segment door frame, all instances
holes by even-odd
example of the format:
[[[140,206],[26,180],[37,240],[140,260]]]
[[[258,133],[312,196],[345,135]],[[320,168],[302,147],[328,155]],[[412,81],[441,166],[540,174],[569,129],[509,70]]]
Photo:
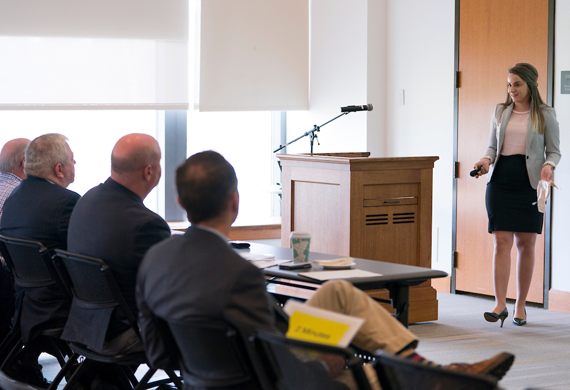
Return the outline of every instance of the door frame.
[[[460,16],[460,6],[461,0],[455,0],[455,26],[454,49],[454,68],[455,76],[453,118],[453,162],[454,162],[452,182],[452,226],[451,281],[450,292],[456,294],[456,274],[455,253],[457,249],[457,194],[458,154],[458,120],[459,98],[459,86],[460,81],[459,72]],[[553,106],[554,80],[554,64],[555,0],[548,0],[548,33],[547,76],[547,94],[546,99],[548,105]],[[545,215],[545,221],[544,268],[543,299],[544,309],[548,309],[549,299],[549,292],[551,285],[551,247],[552,201],[554,194],[551,192],[551,200],[548,204]]]

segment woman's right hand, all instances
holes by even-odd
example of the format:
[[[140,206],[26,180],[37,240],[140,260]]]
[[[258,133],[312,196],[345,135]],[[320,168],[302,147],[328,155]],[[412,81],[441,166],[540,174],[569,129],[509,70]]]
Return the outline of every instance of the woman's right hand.
[[[489,172],[490,160],[487,158],[483,158],[473,166],[476,171],[480,166],[481,168],[479,172],[475,177],[475,178],[479,178],[479,177],[488,173]]]

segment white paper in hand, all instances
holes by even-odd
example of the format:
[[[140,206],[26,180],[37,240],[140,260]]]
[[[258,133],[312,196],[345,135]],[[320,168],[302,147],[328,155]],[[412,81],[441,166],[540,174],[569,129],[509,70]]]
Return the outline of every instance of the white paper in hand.
[[[550,194],[550,192],[551,182],[549,181],[540,180],[537,187],[537,205],[538,209],[541,213],[545,213],[546,209],[546,202]]]

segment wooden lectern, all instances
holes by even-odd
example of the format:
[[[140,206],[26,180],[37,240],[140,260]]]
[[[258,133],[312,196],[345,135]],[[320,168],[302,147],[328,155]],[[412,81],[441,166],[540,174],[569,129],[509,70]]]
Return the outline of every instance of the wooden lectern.
[[[282,219],[281,238],[283,247],[290,247],[289,236],[291,231],[304,231],[312,233],[311,251],[431,268],[432,196],[432,171],[437,157],[371,158],[368,153],[341,153],[343,154],[277,155],[282,164]],[[428,281],[410,289],[409,321],[414,322],[437,320],[437,293]],[[378,290],[369,295],[387,300],[389,294],[384,290]]]

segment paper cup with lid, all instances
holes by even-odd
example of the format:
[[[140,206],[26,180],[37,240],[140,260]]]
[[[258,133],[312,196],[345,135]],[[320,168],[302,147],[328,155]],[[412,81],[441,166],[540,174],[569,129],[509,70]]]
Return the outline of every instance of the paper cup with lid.
[[[293,261],[299,263],[305,262],[309,262],[309,254],[310,248],[311,234],[307,232],[291,232],[290,238],[291,246],[293,253]]]

